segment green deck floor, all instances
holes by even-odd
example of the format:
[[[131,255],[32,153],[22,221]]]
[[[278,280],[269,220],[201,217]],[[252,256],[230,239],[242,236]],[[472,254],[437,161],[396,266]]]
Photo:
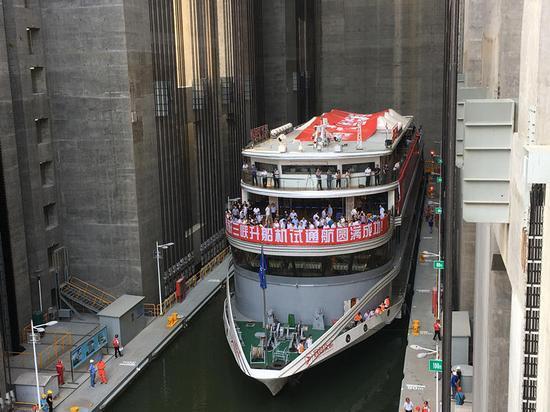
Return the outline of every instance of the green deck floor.
[[[250,363],[250,356],[251,346],[260,346],[260,339],[254,335],[259,332],[264,332],[262,322],[238,321],[237,320],[236,325],[241,334],[243,350],[248,362]],[[266,364],[257,363],[251,364],[252,367],[257,368],[273,368],[273,357],[276,350],[279,349],[283,350],[289,346],[290,341],[285,339],[286,340],[279,341],[279,345],[271,351],[266,351]],[[313,330],[311,325],[307,325],[309,330],[305,333],[305,337],[311,335],[314,342],[326,331],[320,330]],[[292,352],[288,351],[288,364],[299,356],[299,352]]]

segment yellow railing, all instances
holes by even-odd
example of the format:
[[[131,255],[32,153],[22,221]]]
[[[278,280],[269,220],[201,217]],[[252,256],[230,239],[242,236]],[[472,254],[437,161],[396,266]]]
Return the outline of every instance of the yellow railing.
[[[43,349],[37,352],[37,360],[38,368],[43,368],[48,366],[51,364],[63,354],[72,348],[73,344],[73,337],[71,333],[67,333],[55,337],[54,342]],[[24,352],[8,352],[9,356],[28,356],[32,357],[33,355],[32,351],[26,351]]]
[[[29,323],[22,328],[20,334],[20,342],[25,343],[27,343],[28,335],[30,334],[31,330],[31,324]],[[48,322],[50,319],[49,320],[49,315],[46,311],[43,314],[43,319],[44,323]]]
[[[116,300],[116,297],[102,290],[95,286],[80,279],[75,277],[71,277],[69,281],[70,285],[84,294],[95,299],[95,301],[106,305],[110,304]]]
[[[185,283],[185,289],[187,291],[196,286],[197,283],[222,262],[225,257],[229,252],[229,247],[226,247],[205,265],[195,274],[188,279]],[[163,314],[165,314],[177,301],[177,296],[175,291],[162,302]],[[147,303],[144,306],[146,316],[160,316],[160,304],[155,304]]]

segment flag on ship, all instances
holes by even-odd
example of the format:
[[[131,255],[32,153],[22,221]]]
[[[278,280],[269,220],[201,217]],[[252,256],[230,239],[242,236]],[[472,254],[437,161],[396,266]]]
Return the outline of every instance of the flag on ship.
[[[260,263],[258,275],[259,276],[260,286],[263,290],[267,288],[266,276],[267,270],[267,263],[266,258],[263,251],[263,245],[261,248],[260,259]]]

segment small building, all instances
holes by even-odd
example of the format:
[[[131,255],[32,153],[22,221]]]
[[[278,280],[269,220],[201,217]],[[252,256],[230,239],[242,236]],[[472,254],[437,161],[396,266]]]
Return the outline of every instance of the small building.
[[[37,399],[36,388],[36,377],[34,372],[25,372],[18,376],[15,383],[16,398],[18,402],[36,403]],[[38,378],[41,395],[47,393],[48,390],[52,390],[54,398],[58,395],[59,391],[57,376],[57,374],[43,373],[39,373]]]
[[[452,349],[451,356],[453,365],[469,365],[469,342],[471,335],[471,331],[468,311],[452,311]]]
[[[122,345],[126,345],[138,334],[143,330],[146,325],[146,320],[144,312],[144,296],[126,295],[122,295],[107,307],[98,313],[100,325],[107,327],[107,329],[110,343],[116,333],[119,337]]]

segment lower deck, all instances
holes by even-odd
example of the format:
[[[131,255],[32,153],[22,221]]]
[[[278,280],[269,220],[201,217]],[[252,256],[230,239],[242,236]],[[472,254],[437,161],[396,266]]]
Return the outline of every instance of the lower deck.
[[[279,324],[279,327],[273,327],[266,330],[261,321],[235,321],[236,328],[243,350],[248,362],[253,368],[274,369],[281,369],[300,355],[298,348],[300,341],[304,344],[309,335],[314,343],[326,330],[314,330],[312,325],[300,325]]]

